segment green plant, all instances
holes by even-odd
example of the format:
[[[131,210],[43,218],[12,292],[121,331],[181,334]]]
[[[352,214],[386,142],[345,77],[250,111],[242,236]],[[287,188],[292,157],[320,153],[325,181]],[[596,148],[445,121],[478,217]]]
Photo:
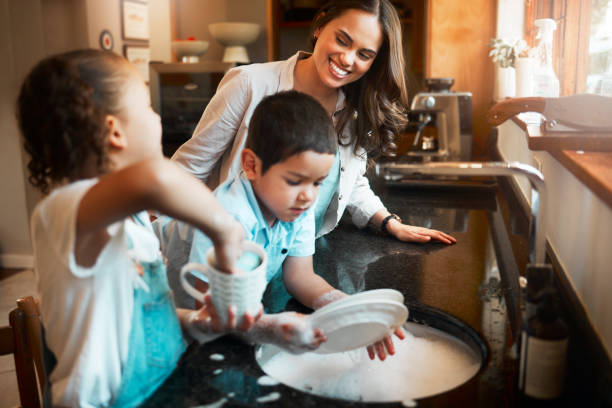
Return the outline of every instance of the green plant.
[[[492,49],[489,54],[493,62],[498,64],[501,68],[514,67],[518,57],[526,54],[528,50],[526,42],[522,39],[511,42],[507,42],[505,39],[495,38],[491,42]]]

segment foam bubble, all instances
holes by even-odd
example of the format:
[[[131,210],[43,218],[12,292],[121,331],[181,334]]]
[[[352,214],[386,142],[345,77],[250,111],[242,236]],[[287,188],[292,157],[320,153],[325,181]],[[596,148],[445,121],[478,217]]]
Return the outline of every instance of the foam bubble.
[[[213,361],[222,361],[225,359],[224,355],[218,353],[214,353],[209,356],[209,359]]]
[[[279,392],[272,392],[272,393],[256,398],[256,402],[260,403],[264,403],[276,401],[276,400],[280,399],[280,395],[281,396]]]
[[[285,384],[317,395],[368,402],[408,401],[438,394],[460,385],[475,375],[481,364],[480,358],[463,343],[439,331],[408,322],[404,340],[393,338],[396,354],[387,358],[384,362],[369,359],[364,348],[353,352],[345,353],[324,354],[308,353],[297,355],[281,351],[262,365],[263,371],[270,376],[279,380]]]
[[[258,378],[257,383],[262,386],[274,386],[279,384],[279,381],[269,376],[265,375]]]

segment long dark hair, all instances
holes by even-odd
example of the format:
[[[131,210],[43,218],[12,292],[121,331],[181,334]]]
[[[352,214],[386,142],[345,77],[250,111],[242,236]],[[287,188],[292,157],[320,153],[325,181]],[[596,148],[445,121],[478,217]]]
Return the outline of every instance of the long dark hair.
[[[406,81],[405,63],[402,42],[402,33],[400,21],[394,6],[387,0],[333,0],[326,3],[320,8],[312,25],[310,37],[313,49],[316,42],[314,33],[331,21],[350,9],[363,10],[378,17],[383,35],[383,42],[372,65],[366,74],[358,80],[342,87],[346,97],[346,108],[340,115],[336,130],[340,136],[345,126],[355,126],[354,139],[347,142],[339,141],[345,145],[355,142],[355,153],[360,146],[373,157],[381,153],[386,156],[393,155],[395,148],[393,136],[403,129],[407,123],[407,113],[409,99]]]
[[[125,58],[111,52],[99,50],[78,50],[48,57],[37,64],[27,76],[21,88],[17,105],[17,117],[25,148],[30,157],[28,165],[30,183],[46,193],[53,184],[80,179],[87,167],[101,174],[108,170],[107,148],[108,144],[108,129],[105,120],[107,114],[120,115],[123,109],[122,97],[129,81],[135,73]]]

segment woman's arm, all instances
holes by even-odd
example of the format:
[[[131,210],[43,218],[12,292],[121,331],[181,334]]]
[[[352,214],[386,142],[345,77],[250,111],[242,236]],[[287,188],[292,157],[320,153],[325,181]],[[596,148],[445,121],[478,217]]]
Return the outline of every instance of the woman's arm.
[[[191,224],[209,236],[215,245],[217,260],[222,268],[232,270],[234,261],[239,257],[244,234],[243,227],[224,210],[207,187],[166,159],[161,158],[143,161],[104,176],[92,188],[87,191],[81,201],[77,215],[75,256],[80,265],[92,265],[109,238],[106,228],[112,224],[142,210],[155,210]]]
[[[427,242],[434,239],[447,244],[455,244],[457,239],[443,232],[436,230],[427,228],[408,225],[400,222],[394,218],[390,218],[386,224],[386,231],[391,235],[401,241],[418,242]],[[391,214],[386,209],[378,211],[371,219],[370,224],[374,229],[380,231],[383,220],[384,220]]]

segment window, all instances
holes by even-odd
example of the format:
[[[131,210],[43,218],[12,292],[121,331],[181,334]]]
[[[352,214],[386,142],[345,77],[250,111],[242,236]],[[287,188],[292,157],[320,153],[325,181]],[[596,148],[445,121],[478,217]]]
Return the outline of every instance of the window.
[[[533,23],[538,18],[553,18],[557,23],[557,29],[555,33],[553,56],[555,63],[555,69],[561,84],[561,95],[589,92],[608,96],[612,96],[612,0],[526,0],[526,37],[531,46],[535,45],[535,31]]]

